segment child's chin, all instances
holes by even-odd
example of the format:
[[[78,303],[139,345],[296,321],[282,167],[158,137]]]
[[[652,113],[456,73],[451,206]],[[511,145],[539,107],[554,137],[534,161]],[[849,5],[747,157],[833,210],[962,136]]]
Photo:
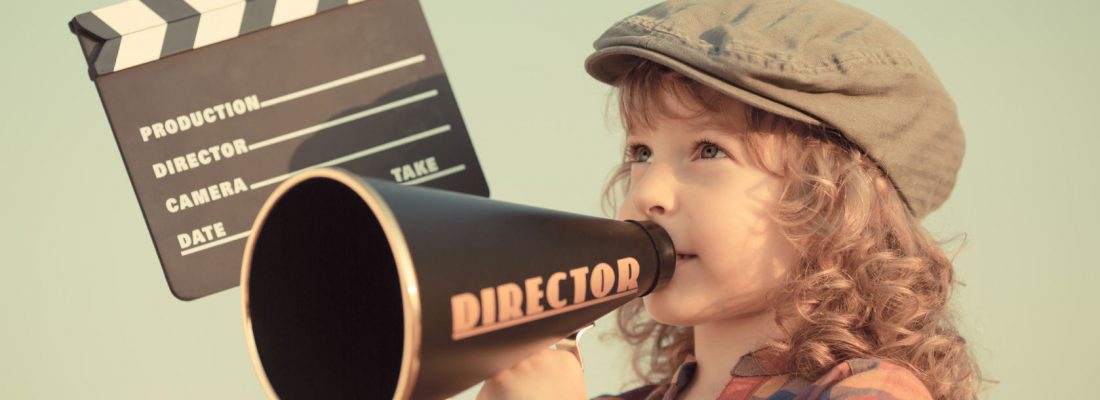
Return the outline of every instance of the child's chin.
[[[664,294],[657,290],[643,298],[643,303],[647,312],[653,320],[662,324],[676,326],[690,326],[685,315],[682,315],[683,307],[676,304],[671,296],[667,296],[667,290]]]

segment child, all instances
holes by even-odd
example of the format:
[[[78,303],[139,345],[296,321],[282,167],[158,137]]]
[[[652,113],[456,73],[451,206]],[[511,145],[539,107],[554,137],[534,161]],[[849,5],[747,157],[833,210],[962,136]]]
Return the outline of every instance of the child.
[[[953,281],[952,263],[920,225],[921,218],[941,205],[951,191],[965,146],[953,103],[916,47],[886,24],[862,11],[828,0],[792,1],[704,0],[661,3],[615,24],[595,44],[597,50],[585,63],[590,74],[618,89],[620,114],[627,132],[626,160],[608,187],[621,183],[626,192],[617,218],[654,221],[669,231],[678,251],[677,270],[666,286],[619,310],[620,332],[635,349],[635,367],[647,384],[612,399],[975,399],[980,374],[946,312]],[[564,351],[545,350],[486,382],[478,398],[585,398],[583,377],[576,359]]]

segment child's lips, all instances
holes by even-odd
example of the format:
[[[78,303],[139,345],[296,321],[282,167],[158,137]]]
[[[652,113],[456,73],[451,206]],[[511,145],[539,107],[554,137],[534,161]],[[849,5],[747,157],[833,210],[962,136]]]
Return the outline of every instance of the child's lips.
[[[693,260],[698,257],[694,254],[676,253],[676,265],[678,266],[687,262]]]

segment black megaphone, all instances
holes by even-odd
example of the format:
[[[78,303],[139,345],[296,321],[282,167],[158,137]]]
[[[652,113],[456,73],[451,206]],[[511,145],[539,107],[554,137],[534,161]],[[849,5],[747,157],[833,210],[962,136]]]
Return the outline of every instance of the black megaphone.
[[[672,276],[676,253],[668,234],[653,222],[619,221],[529,207],[448,191],[408,186],[362,177],[337,169],[317,169],[298,174],[281,184],[263,205],[246,245],[241,280],[245,336],[255,369],[268,397],[285,399],[324,398],[416,399],[449,397],[505,369],[587,325],[630,300],[647,294]]]

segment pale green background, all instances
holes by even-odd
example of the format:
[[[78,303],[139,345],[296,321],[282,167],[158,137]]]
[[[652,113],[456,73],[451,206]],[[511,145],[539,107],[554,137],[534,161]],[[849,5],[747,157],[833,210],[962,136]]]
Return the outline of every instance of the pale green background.
[[[7,2],[0,16],[3,144],[0,148],[0,225],[0,399],[182,399],[257,399],[263,396],[245,352],[236,289],[192,302],[180,302],[169,293],[106,119],[67,21],[74,15],[110,4],[113,0]],[[1100,350],[1094,289],[1100,286],[1096,268],[1097,168],[1098,63],[1100,3],[1088,1],[859,1],[851,2],[893,23],[923,50],[958,103],[969,146],[956,190],[946,206],[925,223],[942,240],[966,233],[966,245],[956,260],[960,279],[966,284],[955,297],[963,328],[988,377],[1002,382],[988,393],[999,399],[1054,398],[1082,395],[1094,382]],[[619,154],[619,136],[604,126],[603,110],[607,89],[584,74],[581,65],[593,39],[613,21],[648,5],[651,1],[485,1],[423,0],[423,6],[495,198],[597,216],[599,186]],[[590,394],[619,390],[627,379],[624,351],[591,335],[584,340]]]

